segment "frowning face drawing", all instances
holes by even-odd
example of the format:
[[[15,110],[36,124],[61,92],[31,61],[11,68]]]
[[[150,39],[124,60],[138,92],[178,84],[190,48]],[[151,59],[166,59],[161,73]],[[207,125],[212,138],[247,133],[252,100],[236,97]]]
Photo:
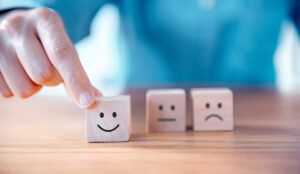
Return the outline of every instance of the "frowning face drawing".
[[[191,93],[193,102],[193,124],[194,130],[207,131],[233,130],[233,97],[232,93],[229,89],[219,88],[211,88],[209,89],[193,89]]]

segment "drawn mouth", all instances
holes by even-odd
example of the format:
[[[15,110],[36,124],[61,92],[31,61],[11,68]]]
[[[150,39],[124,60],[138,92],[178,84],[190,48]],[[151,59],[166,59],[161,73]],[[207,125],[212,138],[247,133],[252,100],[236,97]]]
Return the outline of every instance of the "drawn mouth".
[[[98,124],[97,123],[98,128],[102,130],[103,131],[107,132],[111,132],[115,130],[119,127],[119,124],[115,127],[112,129],[108,130],[103,128]]]
[[[177,120],[174,118],[158,118],[157,120],[160,122],[174,122]]]
[[[216,118],[220,120],[221,121],[223,121],[223,118],[220,116],[216,114],[212,114],[208,115],[205,119],[205,121],[209,120],[211,118]]]

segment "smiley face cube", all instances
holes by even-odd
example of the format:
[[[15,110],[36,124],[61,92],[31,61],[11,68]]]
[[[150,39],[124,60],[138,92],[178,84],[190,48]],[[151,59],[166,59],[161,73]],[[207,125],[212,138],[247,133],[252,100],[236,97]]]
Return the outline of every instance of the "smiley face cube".
[[[185,131],[186,127],[186,95],[184,89],[157,89],[153,90],[148,90],[146,97],[146,110],[147,130],[151,132],[156,132],[163,131],[161,132],[176,131]]]
[[[87,142],[113,142],[128,141],[130,136],[131,124],[130,96],[116,96],[114,97],[97,97],[94,105],[89,109],[87,109],[86,114],[87,136]]]
[[[193,105],[193,129],[196,131],[226,131],[233,130],[233,95],[232,91],[226,88],[201,88],[203,89],[197,88],[199,89],[192,89],[191,94]]]

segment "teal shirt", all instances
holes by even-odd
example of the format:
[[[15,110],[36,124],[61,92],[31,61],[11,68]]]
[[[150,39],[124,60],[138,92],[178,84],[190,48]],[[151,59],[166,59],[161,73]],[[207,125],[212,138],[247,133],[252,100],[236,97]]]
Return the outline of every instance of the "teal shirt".
[[[119,76],[129,83],[134,84],[143,84],[159,82],[218,82],[259,84],[264,83],[274,83],[275,77],[275,71],[273,61],[274,53],[277,46],[282,21],[291,20],[299,27],[299,17],[300,12],[299,1],[289,0],[214,0],[213,7],[207,8],[201,4],[201,0],[128,0],[112,1],[100,0],[96,1],[90,0],[86,1],[78,0],[33,0],[31,1],[4,1],[5,3],[0,4],[1,8],[22,7],[38,7],[43,6],[55,9],[63,18],[67,32],[74,43],[88,35],[91,21],[101,6],[106,3],[110,2],[116,5],[120,11],[121,27],[118,44],[121,56],[120,60],[123,67],[119,72]]]

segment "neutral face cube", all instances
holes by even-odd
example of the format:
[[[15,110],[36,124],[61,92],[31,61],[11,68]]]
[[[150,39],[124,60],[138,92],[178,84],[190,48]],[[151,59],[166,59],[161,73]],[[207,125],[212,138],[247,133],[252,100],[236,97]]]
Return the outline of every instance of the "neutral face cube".
[[[89,109],[87,109],[86,113],[87,135],[87,142],[111,142],[128,141],[130,136],[131,124],[130,96],[116,96],[114,97],[97,97],[94,105]]]
[[[200,88],[198,89],[192,89],[191,94],[193,105],[193,129],[197,131],[216,131],[233,130],[233,95],[230,89],[224,88]]]
[[[155,90],[148,90],[146,98],[146,113],[147,127],[148,131],[154,132],[163,131],[185,131],[186,127],[186,97],[184,89],[157,89]]]

